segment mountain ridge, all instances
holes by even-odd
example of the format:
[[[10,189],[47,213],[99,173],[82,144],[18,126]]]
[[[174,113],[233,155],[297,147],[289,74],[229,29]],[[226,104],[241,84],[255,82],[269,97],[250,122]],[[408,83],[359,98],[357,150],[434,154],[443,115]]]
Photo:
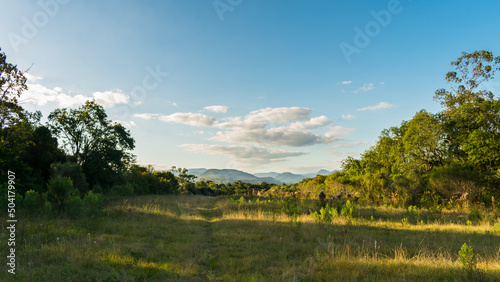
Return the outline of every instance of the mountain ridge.
[[[233,183],[239,181],[255,184],[259,184],[265,182],[272,184],[295,184],[306,178],[312,178],[319,174],[326,175],[333,173],[335,171],[330,171],[322,169],[315,173],[296,174],[289,172],[277,173],[279,172],[269,172],[252,174],[247,172],[235,169],[216,169],[197,168],[193,169],[188,169],[188,174],[193,174],[200,180],[208,180],[221,183]]]

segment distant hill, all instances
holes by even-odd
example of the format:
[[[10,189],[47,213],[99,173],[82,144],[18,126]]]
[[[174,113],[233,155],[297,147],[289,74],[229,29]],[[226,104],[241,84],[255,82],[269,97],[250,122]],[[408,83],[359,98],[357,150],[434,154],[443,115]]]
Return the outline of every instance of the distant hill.
[[[196,175],[198,177],[207,171],[207,169],[205,168],[196,168],[192,169],[188,169],[188,174]]]
[[[306,177],[303,175],[294,174],[289,172],[285,172],[280,174],[275,177],[274,178],[282,183],[289,184],[294,184],[299,182]]]
[[[267,172],[265,173],[256,173],[252,174],[258,177],[261,178],[269,177],[274,178],[280,174],[281,173],[273,172]]]
[[[296,174],[288,172],[281,173],[273,172],[259,173],[251,174],[243,171],[232,169],[215,169],[195,168],[188,170],[188,174],[196,175],[198,180],[204,179],[220,183],[233,183],[239,181],[254,184],[258,184],[265,182],[272,184],[295,184],[306,178],[315,178],[318,174],[323,175],[330,175],[332,172],[322,169],[316,173]]]
[[[233,183],[239,181],[239,180],[243,182],[254,184],[259,184],[263,182],[276,183],[275,178],[260,178],[251,174],[242,171],[231,169],[208,169],[202,174],[197,178],[202,179],[210,180],[216,182],[229,183]]]

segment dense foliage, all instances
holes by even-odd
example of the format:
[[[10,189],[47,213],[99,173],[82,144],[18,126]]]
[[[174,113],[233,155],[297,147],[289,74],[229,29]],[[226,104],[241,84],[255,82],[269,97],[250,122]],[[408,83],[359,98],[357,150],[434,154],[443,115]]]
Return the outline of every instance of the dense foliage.
[[[500,100],[491,91],[480,88],[482,82],[489,81],[500,67],[500,58],[487,51],[465,53],[450,64],[456,68],[445,76],[451,88],[436,90],[435,99],[444,107],[441,112],[434,114],[422,109],[410,120],[382,131],[377,142],[358,159],[349,157],[343,161],[342,170],[329,175],[306,179],[294,185],[250,184],[239,181],[232,183],[218,183],[203,179],[196,181],[196,176],[189,174],[187,169],[173,167],[168,171],[159,171],[151,166],[146,167],[134,164],[134,157],[130,152],[135,146],[131,133],[120,124],[109,120],[103,107],[94,101],[88,101],[78,109],[57,109],[50,113],[46,125],[40,124],[41,112],[29,113],[19,103],[19,98],[27,88],[25,75],[16,66],[8,63],[6,55],[0,51],[0,185],[2,206],[6,205],[7,171],[14,171],[18,180],[15,186],[19,201],[32,214],[66,214],[71,217],[98,214],[102,203],[101,194],[124,196],[147,194],[176,194],[181,193],[213,196],[240,194],[269,197],[299,197],[317,198],[319,191],[324,190],[329,197],[342,191],[349,191],[366,202],[406,207],[411,205],[432,209],[461,208],[473,202],[488,205],[494,204],[494,198],[500,199]],[[332,206],[322,205],[319,215],[324,217],[333,212]],[[337,214],[343,214],[344,210],[338,209]]]

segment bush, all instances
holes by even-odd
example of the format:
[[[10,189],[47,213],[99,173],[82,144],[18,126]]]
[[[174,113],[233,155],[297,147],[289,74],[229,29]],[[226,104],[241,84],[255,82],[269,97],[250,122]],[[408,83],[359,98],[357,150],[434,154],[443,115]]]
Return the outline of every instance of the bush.
[[[338,211],[336,207],[330,207],[329,204],[326,204],[325,207],[321,208],[319,213],[317,212],[312,213],[310,216],[318,222],[325,223],[329,223],[335,218],[339,216]]]
[[[33,190],[29,190],[26,194],[23,201],[23,208],[30,214],[34,214],[40,209],[41,209],[44,202],[41,196],[37,192]]]
[[[53,213],[53,210],[52,205],[49,201],[45,201],[43,213],[43,217],[44,215],[47,219],[48,218],[52,217]]]
[[[97,184],[93,186],[92,189],[93,193],[96,194],[103,194],[103,190],[101,186]]]
[[[287,215],[292,216],[295,218],[302,212],[302,205],[300,201],[296,199],[290,198],[284,198],[282,204],[282,211],[284,211]]]
[[[346,217],[351,218],[354,213],[355,209],[355,207],[353,203],[349,200],[347,200],[344,206],[341,211],[341,215]]]
[[[479,222],[482,218],[482,214],[480,208],[476,206],[475,206],[471,208],[470,211],[467,216],[468,220],[475,223]]]
[[[472,248],[465,243],[464,243],[459,252],[459,260],[462,264],[464,269],[467,273],[469,276],[469,278],[472,278],[473,273],[476,271],[477,267],[477,258]]]
[[[65,208],[66,212],[67,215],[72,218],[76,218],[81,217],[84,211],[84,204],[82,200],[79,195],[79,192],[75,190],[75,191],[69,198]]]
[[[95,194],[91,191],[89,191],[85,197],[83,201],[85,206],[85,214],[90,217],[94,217],[99,216],[102,210],[102,198],[100,194]]]
[[[86,177],[82,170],[82,168],[79,164],[70,162],[60,163],[52,165],[53,175],[72,178],[74,188],[77,188],[81,196],[85,195],[88,190],[89,186],[86,180]]]
[[[51,177],[49,181],[48,186],[47,196],[49,201],[54,205],[56,209],[60,212],[62,211],[69,198],[71,193],[74,189],[72,180],[68,177],[64,177],[56,175],[55,177]]]
[[[114,185],[111,189],[111,193],[116,195],[125,196],[132,196],[134,193],[134,188],[131,184],[127,183],[128,184],[120,185]]]

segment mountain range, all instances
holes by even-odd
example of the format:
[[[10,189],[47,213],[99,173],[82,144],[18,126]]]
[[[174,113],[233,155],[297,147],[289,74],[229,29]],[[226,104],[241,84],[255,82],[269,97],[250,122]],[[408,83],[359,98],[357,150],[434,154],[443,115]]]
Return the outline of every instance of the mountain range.
[[[197,176],[198,180],[204,179],[205,180],[209,180],[220,183],[233,183],[239,181],[254,184],[259,184],[263,182],[274,184],[294,184],[299,182],[305,178],[312,178],[319,174],[320,175],[328,175],[334,172],[322,169],[316,173],[299,174],[295,174],[288,172],[281,173],[273,172],[259,173],[251,174],[243,171],[232,169],[215,169],[195,168],[193,169],[188,169],[188,174],[192,174]]]

